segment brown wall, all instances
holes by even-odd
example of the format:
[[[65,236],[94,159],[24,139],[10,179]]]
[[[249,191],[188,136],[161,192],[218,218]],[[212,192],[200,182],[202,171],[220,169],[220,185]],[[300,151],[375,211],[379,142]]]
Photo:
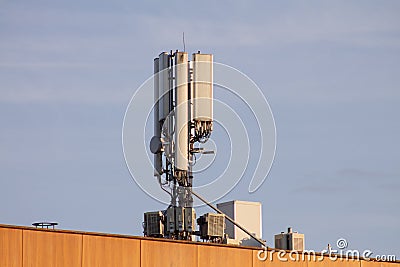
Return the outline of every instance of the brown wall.
[[[73,266],[81,266],[82,248],[82,235],[45,231],[23,230],[22,237],[23,237],[22,258],[23,266],[38,266],[47,267],[58,266],[62,267]]]
[[[101,267],[106,266],[131,267],[135,266],[148,267],[166,266],[181,267],[209,267],[214,266],[221,267],[225,266],[256,267],[287,267],[289,263],[291,267],[400,267],[400,262],[392,263],[377,262],[361,260],[357,261],[331,261],[327,256],[321,261],[310,260],[302,260],[292,261],[287,253],[284,257],[287,261],[278,260],[276,251],[272,258],[268,257],[265,261],[260,261],[257,256],[258,250],[256,249],[223,245],[217,245],[145,238],[117,235],[56,230],[45,230],[23,227],[0,225],[0,267],[51,267],[55,266],[60,267],[66,266],[71,267]]]
[[[22,267],[22,230],[18,229],[2,228],[0,226],[0,266]]]
[[[191,266],[197,266],[198,254],[197,246],[194,246],[193,244],[169,242],[159,242],[151,240],[141,240],[141,266],[145,267],[160,266],[186,267]]]
[[[140,240],[125,238],[119,238],[103,236],[83,235],[83,243],[82,264],[70,265],[71,266],[77,266],[88,267],[95,266],[99,267],[106,266],[114,266],[123,267],[140,266]]]

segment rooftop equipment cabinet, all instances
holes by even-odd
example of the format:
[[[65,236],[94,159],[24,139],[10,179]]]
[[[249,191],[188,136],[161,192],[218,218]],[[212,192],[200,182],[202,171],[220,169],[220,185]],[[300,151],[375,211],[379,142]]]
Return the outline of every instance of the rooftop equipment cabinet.
[[[144,215],[144,220],[143,224],[144,232],[144,236],[155,237],[163,237],[164,235],[164,216],[162,212],[160,211],[156,211],[154,212],[146,212]]]
[[[208,240],[212,242],[219,243],[221,243],[224,237],[225,233],[225,215],[223,214],[206,213],[198,218],[197,221],[200,231],[200,238],[204,240]]]
[[[304,238],[304,234],[301,234],[297,232],[293,232],[291,227],[289,227],[287,233],[281,232],[280,234],[276,234],[275,237],[275,249],[290,250],[302,251],[305,249]]]
[[[261,238],[262,236],[262,208],[260,202],[255,202],[234,200],[226,202],[217,204],[217,208],[221,210],[225,214],[230,217],[235,221],[239,223],[249,231],[256,237]],[[229,238],[234,239],[241,243],[242,245],[253,246],[258,246],[257,242],[253,239],[249,239],[248,235],[237,227],[232,224],[231,222],[227,221],[226,224],[226,232]]]

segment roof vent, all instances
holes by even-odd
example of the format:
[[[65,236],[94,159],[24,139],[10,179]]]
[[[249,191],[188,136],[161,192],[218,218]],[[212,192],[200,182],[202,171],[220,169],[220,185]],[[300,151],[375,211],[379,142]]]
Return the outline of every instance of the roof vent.
[[[55,229],[55,225],[56,226],[59,224],[56,222],[36,222],[31,224],[37,228],[48,229],[50,228]]]

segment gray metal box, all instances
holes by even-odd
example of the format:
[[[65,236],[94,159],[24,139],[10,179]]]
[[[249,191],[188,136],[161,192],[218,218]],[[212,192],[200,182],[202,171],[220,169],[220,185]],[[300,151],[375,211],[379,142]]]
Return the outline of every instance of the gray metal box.
[[[218,237],[223,238],[225,233],[225,215],[223,214],[218,214],[208,213],[203,215],[202,215],[197,221],[200,231],[200,237],[203,239],[210,239]]]
[[[224,212],[228,216],[241,225],[249,231],[255,236],[262,239],[262,208],[260,202],[255,202],[234,200],[226,202],[217,204],[217,208]],[[230,238],[235,239],[241,242],[244,242],[244,245],[254,245],[258,246],[258,243],[252,239],[244,232],[230,222],[226,220],[226,232]]]
[[[175,231],[175,212],[174,207],[169,207],[167,211],[167,220],[166,229],[168,233],[174,233]]]
[[[184,212],[184,208],[182,207],[175,207],[175,217],[176,229],[180,232],[182,232],[184,229],[184,218],[185,220]]]
[[[144,224],[143,222],[144,230],[144,234],[145,236],[158,237],[163,237],[164,233],[164,226],[163,221],[164,217],[162,211],[157,211],[155,212],[148,212],[144,213]]]
[[[274,238],[275,240],[275,249],[290,250],[302,251],[305,249],[304,234],[301,234],[296,232],[292,232],[292,228],[288,228],[288,232],[287,233],[281,232],[280,234],[276,234]]]
[[[188,207],[184,209],[184,219],[185,231],[190,232],[194,232],[196,227],[195,222],[196,224],[196,214],[194,208],[190,207]]]

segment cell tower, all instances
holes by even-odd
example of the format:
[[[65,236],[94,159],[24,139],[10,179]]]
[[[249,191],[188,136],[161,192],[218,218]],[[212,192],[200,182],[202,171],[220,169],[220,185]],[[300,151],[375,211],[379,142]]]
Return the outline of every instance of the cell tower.
[[[225,218],[263,246],[264,242],[256,237],[242,226],[196,193],[192,191],[193,179],[192,167],[196,161],[196,153],[206,154],[215,153],[211,151],[205,151],[199,145],[208,141],[213,129],[213,55],[209,54],[194,53],[190,62],[187,54],[178,50],[170,53],[164,52],[154,59],[154,135],[150,142],[150,149],[154,156],[154,174],[163,190],[169,194],[171,198],[170,204],[166,210],[150,212],[145,212],[143,225],[145,236],[190,240],[195,234],[202,239],[213,242],[226,242],[225,227]],[[217,212],[204,214],[196,220],[196,214],[193,205],[193,195]],[[199,231],[195,231],[197,222],[199,226]]]
[[[190,239],[195,229],[196,215],[193,207],[192,186],[193,177],[192,172],[192,166],[195,161],[195,153],[212,153],[212,151],[204,151],[194,145],[198,143],[205,143],[211,135],[213,124],[213,55],[197,53],[192,55],[192,61],[188,60],[188,53],[177,51],[168,53],[164,52],[154,59],[154,136],[151,140],[150,145],[151,151],[154,155],[154,173],[163,189],[171,195],[171,203],[165,212],[145,213],[145,219],[144,226],[146,235],[166,236],[170,238],[183,239]],[[159,229],[158,221],[166,219],[164,225],[166,229]],[[149,221],[157,221],[157,227],[152,226]],[[149,233],[150,227],[156,233]]]

